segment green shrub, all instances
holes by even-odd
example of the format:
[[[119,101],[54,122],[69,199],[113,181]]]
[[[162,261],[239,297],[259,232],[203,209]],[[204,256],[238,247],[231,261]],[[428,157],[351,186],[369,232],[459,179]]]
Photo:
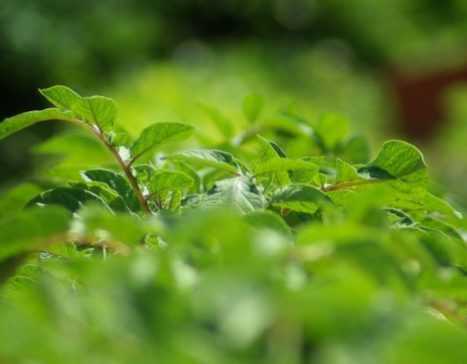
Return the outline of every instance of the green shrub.
[[[2,288],[0,327],[0,361],[7,363],[391,363],[464,363],[466,359],[466,280],[467,256],[462,230],[464,219],[448,203],[430,192],[426,161],[418,148],[400,140],[386,141],[372,159],[365,139],[351,133],[347,121],[339,115],[326,114],[311,122],[289,111],[268,120],[262,117],[263,99],[257,95],[246,96],[243,107],[246,127],[238,135],[228,120],[211,110],[212,120],[222,133],[222,141],[215,144],[194,126],[178,123],[158,123],[148,126],[135,139],[118,124],[116,102],[103,96],[83,97],[61,85],[40,91],[55,107],[13,116],[0,124],[0,139],[40,121],[63,120],[82,127],[100,143],[100,148],[79,134],[71,134],[44,148],[49,151],[73,154],[66,173],[53,173],[46,189],[27,183],[6,192],[0,202],[0,256]],[[81,167],[97,163],[101,165],[87,170]]]

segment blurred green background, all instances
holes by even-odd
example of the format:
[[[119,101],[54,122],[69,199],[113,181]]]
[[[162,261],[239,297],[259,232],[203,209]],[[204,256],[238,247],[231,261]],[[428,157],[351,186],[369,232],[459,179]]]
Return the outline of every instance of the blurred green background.
[[[135,133],[147,124],[157,121],[183,121],[204,126],[207,118],[203,105],[217,108],[233,121],[241,116],[241,101],[245,95],[254,92],[264,96],[269,111],[291,107],[298,109],[302,115],[312,118],[324,111],[338,112],[350,119],[356,130],[365,134],[375,143],[385,138],[397,136],[411,140],[423,148],[443,189],[451,191],[450,199],[464,205],[467,201],[467,191],[460,182],[467,177],[467,128],[464,119],[467,115],[467,91],[461,86],[467,79],[466,53],[467,27],[467,2],[463,0],[323,0],[216,0],[183,0],[161,1],[139,0],[82,0],[78,3],[64,0],[2,0],[0,7],[0,119],[21,111],[44,106],[36,90],[52,84],[66,84],[84,93],[102,93],[116,98],[121,108],[121,120],[130,131]],[[43,157],[32,152],[34,146],[63,128],[50,123],[18,134],[0,145],[0,185],[9,185],[20,179],[33,176]]]

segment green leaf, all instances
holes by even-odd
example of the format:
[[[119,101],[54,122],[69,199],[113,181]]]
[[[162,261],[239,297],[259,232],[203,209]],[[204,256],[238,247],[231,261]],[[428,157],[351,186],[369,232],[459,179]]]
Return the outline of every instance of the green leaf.
[[[302,160],[297,160],[285,158],[279,158],[270,160],[256,166],[254,171],[257,176],[262,174],[283,172],[301,170],[305,170],[312,174],[317,173],[320,168],[315,164]],[[310,172],[315,172],[311,173]]]
[[[131,211],[127,205],[122,197],[116,191],[111,188],[105,183],[101,182],[89,181],[88,182],[70,183],[70,187],[77,189],[80,189],[88,191],[104,200],[107,205],[115,212],[129,212]]]
[[[369,161],[370,153],[370,147],[366,138],[360,136],[356,136],[349,139],[345,144],[340,154],[341,157],[345,160],[352,163],[366,163]]]
[[[128,148],[129,149],[133,143],[133,139],[127,131],[121,126],[117,124],[114,124],[112,129],[111,131],[107,133],[109,138],[110,143],[115,146],[120,146],[118,147],[124,146]]]
[[[66,112],[60,110],[56,108],[49,108],[42,110],[25,112],[11,117],[6,119],[0,123],[0,139],[6,138],[10,135],[15,133],[25,128],[40,122],[52,120],[73,121],[73,114]]]
[[[376,158],[368,164],[367,168],[376,168],[385,172],[390,176],[394,178],[399,178],[407,176],[426,168],[426,165],[422,153],[414,146],[406,142],[396,140],[392,140],[384,143]]]
[[[264,104],[263,98],[260,96],[256,94],[251,94],[247,96],[246,96],[243,101],[243,111],[245,116],[248,121],[252,123],[256,121],[258,118],[263,108]]]
[[[171,191],[168,195],[166,199],[166,205],[168,209],[174,211],[180,208],[182,204],[182,197],[183,199],[182,192],[179,190],[174,190],[176,191]]]
[[[257,152],[258,154],[258,161],[263,162],[272,159],[283,158],[287,157],[286,156],[285,152],[275,143],[257,134],[257,140],[259,144],[259,148]]]
[[[194,183],[193,187],[194,191],[195,192],[199,192],[201,187],[201,179],[197,172],[189,165],[186,163],[182,161],[172,161],[173,166],[178,170],[190,176]]]
[[[152,165],[139,165],[134,168],[138,182],[147,193],[150,200],[155,202],[158,209],[163,208],[176,209],[180,205],[183,195],[192,189],[195,182],[192,176],[182,171],[163,169],[155,169]]]
[[[57,238],[67,232],[71,218],[71,214],[67,211],[58,207],[50,207],[46,208],[39,208],[25,209],[14,215],[0,220],[0,260],[35,249],[46,243],[50,243],[52,238]],[[61,238],[65,241],[65,236]]]
[[[329,151],[334,151],[338,145],[344,142],[347,137],[349,133],[349,124],[347,120],[340,115],[331,113],[325,113],[319,120],[315,128],[316,133],[318,138],[321,143],[324,150]]]
[[[240,176],[238,177],[226,179],[216,182],[214,188],[205,195],[199,195],[191,205],[198,207],[213,207],[222,206],[233,207],[243,213],[254,211],[254,210],[264,208],[265,204],[264,198],[253,184],[245,177]]]
[[[77,112],[79,115],[79,111],[83,108],[85,108],[83,100],[81,96],[73,90],[68,87],[60,85],[56,85],[45,89],[40,89],[39,92],[50,102],[57,107],[63,110]]]
[[[252,226],[258,229],[269,229],[275,231],[288,237],[292,237],[292,232],[290,228],[284,220],[277,214],[273,212],[266,210],[256,210],[245,215],[246,221]]]
[[[189,136],[193,131],[193,127],[185,124],[177,123],[156,123],[143,130],[139,137],[134,143],[131,148],[131,153],[134,161],[153,148],[157,147],[165,143],[181,140]]]
[[[77,93],[68,87],[57,85],[49,88],[40,90],[41,94],[46,97],[49,101],[60,109],[73,112],[77,117],[88,123],[97,125],[102,131],[109,132],[111,131],[117,115],[117,107],[115,101],[109,98],[101,96],[82,97]]]
[[[86,181],[93,181],[100,182],[104,183],[117,192],[122,198],[125,202],[129,209],[133,211],[138,211],[140,208],[139,202],[134,194],[134,192],[130,185],[124,177],[116,172],[111,170],[103,169],[93,169],[91,170],[86,170],[81,173],[82,178]]]
[[[277,192],[272,196],[271,203],[274,206],[287,209],[298,212],[310,213],[312,214],[316,212],[323,203],[330,203],[331,200],[323,193],[319,190],[313,187],[305,185],[300,185],[291,185]]]
[[[151,193],[158,193],[175,190],[185,191],[191,188],[194,182],[190,176],[185,173],[179,171],[165,170],[157,170],[151,177],[149,183]]]
[[[413,187],[412,189],[404,190],[399,189],[390,183],[387,187],[391,189],[386,194],[385,192],[383,201],[387,200],[387,205],[393,206],[404,210],[411,213],[411,216],[415,217],[418,222],[428,217],[435,217],[450,223],[454,226],[458,226],[462,218],[462,214],[454,209],[449,203],[435,196],[425,189]]]
[[[115,101],[109,98],[101,96],[92,96],[84,98],[84,101],[87,102],[87,108],[82,111],[86,119],[87,120],[98,125],[100,129],[106,132],[111,132],[113,128],[117,115],[117,107]]]
[[[423,195],[423,201],[425,205],[431,212],[435,212],[441,216],[445,219],[456,225],[463,219],[462,213],[458,211],[454,208],[446,201],[438,197],[427,191]]]
[[[155,172],[156,174],[156,169],[153,165],[149,164],[139,164],[141,165],[137,165],[132,168],[135,176],[140,186],[145,186],[149,185],[151,177],[152,177]]]
[[[280,186],[284,186],[291,182],[287,172],[288,168],[284,168],[287,162],[283,162],[285,154],[280,147],[276,144],[258,135],[257,140],[259,144],[258,156],[253,165],[253,170],[256,175],[267,174],[268,179],[267,183],[262,180],[262,184],[272,184],[276,183]],[[292,164],[289,160],[289,166]]]
[[[358,173],[357,169],[355,168],[350,164],[340,159],[336,159],[336,177],[335,181],[336,183],[348,181],[352,181],[361,180],[363,179]]]
[[[461,244],[462,248],[464,248],[464,240],[459,232],[452,226],[442,221],[432,217],[427,217],[420,221],[420,227],[428,230],[434,230],[442,233],[454,239],[458,240]],[[458,256],[465,255],[466,251],[462,249],[464,253],[458,254]]]
[[[316,166],[315,170],[310,167],[309,169],[299,169],[291,170],[289,174],[292,182],[297,184],[320,185],[324,183],[322,179],[333,173],[333,168],[335,164],[335,161],[327,160],[330,158],[320,157],[304,157],[300,160]]]
[[[89,191],[78,188],[66,187],[59,187],[57,188],[51,189],[41,193],[29,202],[27,206],[59,205],[73,212],[77,211],[85,204],[91,202],[96,202],[106,207],[109,211],[113,211],[111,209],[103,199],[95,194]]]
[[[226,171],[235,174],[239,172],[240,166],[234,157],[229,153],[219,150],[201,149],[195,150],[190,150],[175,154],[169,157],[172,160],[179,161],[183,161],[195,166],[200,167],[211,167],[217,169]]]
[[[356,187],[350,191],[344,190],[330,192],[329,196],[338,204],[346,207],[351,212],[361,210],[363,206],[369,207],[370,206],[386,209],[397,209],[409,214],[416,222],[420,222],[429,217],[435,217],[458,228],[462,215],[453,208],[445,201],[435,196],[426,190],[425,186],[414,183],[408,183],[398,180],[389,179],[380,181],[374,180],[369,181],[377,181],[378,183],[365,184],[365,179],[361,185],[356,184]]]

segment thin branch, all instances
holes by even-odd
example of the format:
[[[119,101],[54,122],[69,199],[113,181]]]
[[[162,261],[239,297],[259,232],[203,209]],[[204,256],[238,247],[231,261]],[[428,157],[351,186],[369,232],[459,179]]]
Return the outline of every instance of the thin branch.
[[[123,160],[114,146],[109,143],[104,134],[101,128],[95,123],[92,125],[90,125],[84,121],[79,119],[70,119],[66,120],[73,123],[79,126],[88,128],[106,147],[111,153],[117,161],[127,178],[142,208],[146,213],[150,214],[151,212],[148,203],[143,194],[138,184],[136,179],[133,175],[131,171],[131,163],[127,163]]]
[[[122,158],[114,146],[109,143],[101,129],[95,124],[95,127],[91,126],[90,128],[93,133],[107,148],[112,154],[115,158],[126,176],[130,184],[138,199],[141,206],[146,213],[151,213],[148,203],[143,194],[140,188],[136,179],[133,175],[131,171],[131,165],[126,163]]]

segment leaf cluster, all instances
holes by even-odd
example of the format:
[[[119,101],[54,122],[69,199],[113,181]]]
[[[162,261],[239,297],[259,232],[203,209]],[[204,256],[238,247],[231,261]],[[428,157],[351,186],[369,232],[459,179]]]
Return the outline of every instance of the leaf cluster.
[[[118,123],[116,102],[101,96],[83,97],[65,86],[56,86],[40,91],[55,107],[13,116],[0,124],[0,139],[40,121],[59,120],[81,126],[100,143],[113,162],[105,166],[80,169],[75,178],[54,180],[48,190],[25,183],[6,193],[0,202],[0,281],[4,283],[0,305],[0,359],[6,362],[69,362],[150,363],[157,357],[163,363],[305,363],[309,362],[326,363],[463,363],[466,357],[467,254],[462,229],[465,223],[460,213],[446,201],[431,192],[426,161],[418,148],[401,140],[388,140],[371,159],[365,139],[351,134],[346,119],[330,113],[312,122],[291,113],[281,113],[270,120],[262,115],[263,101],[257,94],[246,97],[243,107],[247,127],[239,133],[215,108],[207,108],[219,128],[225,131],[223,143],[204,146],[195,127],[186,124],[159,122],[148,127],[134,140]],[[195,148],[173,147],[191,136],[199,140]],[[297,141],[308,153],[298,158],[291,151]]]

